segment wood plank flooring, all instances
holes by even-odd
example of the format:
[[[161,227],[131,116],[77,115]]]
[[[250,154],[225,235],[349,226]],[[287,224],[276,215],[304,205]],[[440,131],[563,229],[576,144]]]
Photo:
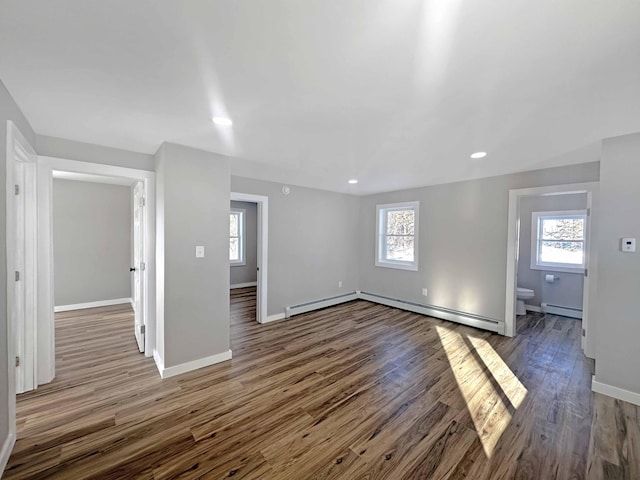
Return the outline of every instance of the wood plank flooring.
[[[589,391],[593,365],[580,351],[581,322],[561,317],[532,315],[518,319],[518,336],[513,339],[359,300],[266,325],[255,324],[255,289],[234,290],[230,301],[233,360],[161,381],[153,361],[137,353],[130,308],[108,307],[56,314],[57,376],[53,383],[18,397],[18,439],[3,478],[120,479],[348,479],[581,479],[640,479],[640,417],[639,408]]]

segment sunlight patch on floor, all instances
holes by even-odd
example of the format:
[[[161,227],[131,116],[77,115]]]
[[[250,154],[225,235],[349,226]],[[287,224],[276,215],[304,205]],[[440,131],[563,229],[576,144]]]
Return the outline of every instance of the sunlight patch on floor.
[[[487,458],[491,457],[503,433],[511,421],[513,415],[527,394],[527,390],[486,340],[471,337],[455,332],[443,327],[435,327],[439,336],[454,376]]]

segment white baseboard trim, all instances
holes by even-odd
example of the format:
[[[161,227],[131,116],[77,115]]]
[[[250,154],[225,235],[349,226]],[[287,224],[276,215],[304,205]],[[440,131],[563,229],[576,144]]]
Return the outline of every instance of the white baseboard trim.
[[[3,444],[2,449],[0,452],[0,477],[1,477],[7,464],[9,459],[16,440],[16,434],[12,433],[8,435]],[[15,419],[8,419],[11,421],[15,421]]]
[[[640,406],[640,393],[633,392],[620,388],[616,387],[603,383],[597,381],[594,374],[592,378],[592,391],[599,393],[621,400]]]
[[[261,323],[269,323],[274,321],[281,320],[285,318],[285,313],[279,313],[281,314],[276,314],[267,316],[266,321]]]
[[[164,370],[164,362],[159,353],[155,348],[153,351],[153,358],[161,378]]]
[[[255,282],[249,282],[236,284],[230,285],[230,289],[245,288],[250,287],[257,286],[257,281],[253,281]]]
[[[61,312],[84,309],[91,308],[124,304],[133,304],[132,298],[121,298],[117,299],[91,302],[75,304],[68,305],[54,306],[54,312]]]
[[[400,309],[462,324],[478,328],[495,332],[504,335],[505,327],[504,322],[451,310],[433,306],[428,306],[392,298],[385,297],[380,295],[363,292],[359,292],[358,298],[372,302],[381,304]]]
[[[292,316],[327,307],[333,306],[355,300],[360,298],[358,292],[350,293],[332,297],[314,301],[298,305],[286,307],[285,312],[285,317],[288,318]]]
[[[160,373],[162,378],[168,378],[198,369],[232,359],[232,350],[227,351],[214,355],[167,368],[163,368]]]
[[[531,311],[539,313],[542,313],[542,309],[539,307],[527,304],[525,304],[525,308],[527,311]]]

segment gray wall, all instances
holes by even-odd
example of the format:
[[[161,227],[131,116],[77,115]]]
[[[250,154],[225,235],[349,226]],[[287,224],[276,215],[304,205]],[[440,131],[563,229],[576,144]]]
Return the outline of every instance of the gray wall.
[[[109,165],[153,171],[155,170],[155,161],[153,155],[128,151],[114,148],[90,144],[76,141],[41,135],[37,135],[35,146],[38,154],[40,155]]]
[[[228,224],[230,187],[229,161],[226,157],[172,144],[164,143],[157,154],[156,196],[159,208],[157,214],[157,271],[158,285],[164,283],[164,289],[157,292],[158,303],[157,316],[164,316],[158,321],[163,337],[159,352],[166,368],[226,352],[230,349],[229,330],[229,231]],[[198,244],[205,246],[205,258],[195,258],[195,248]]]
[[[360,290],[418,303],[443,307],[504,321],[505,306],[508,194],[510,189],[593,181],[599,178],[599,162],[528,172],[362,197],[360,218]],[[419,270],[415,272],[375,267],[375,205],[420,200],[419,247]],[[421,295],[422,287],[428,288],[428,297]]]
[[[58,179],[54,179],[53,184],[54,288],[56,306],[82,303],[131,297],[131,237],[132,232],[131,205],[131,187]]]
[[[637,369],[640,364],[640,328],[638,296],[640,291],[640,249],[635,253],[624,253],[620,251],[620,237],[640,237],[640,133],[608,139],[603,142],[600,185],[600,211],[598,223],[599,240],[598,244],[599,264],[598,273],[596,367],[595,380],[606,384],[640,394],[640,374]]]
[[[36,138],[35,133],[2,82],[0,80],[0,444],[3,444],[8,435],[9,428],[8,399],[6,392],[8,392],[8,382],[7,373],[9,369],[7,363],[7,313],[6,295],[7,289],[6,280],[7,276],[6,255],[6,156],[7,120],[14,122],[26,139],[34,146]]]
[[[268,280],[268,315],[284,313],[284,307],[354,291],[358,288],[359,214],[359,197],[295,186],[291,186],[291,193],[287,195],[282,194],[282,184],[231,176],[231,188],[233,192],[255,194],[269,197]],[[338,281],[343,281],[343,287],[338,289]]]
[[[230,265],[230,282],[231,286],[251,282],[256,282],[257,278],[257,204],[245,202],[230,201],[231,208],[245,209],[245,265]]]
[[[539,306],[543,302],[568,307],[582,309],[584,277],[582,273],[570,273],[531,269],[532,217],[533,212],[573,210],[585,210],[587,206],[587,194],[572,194],[541,197],[525,197],[521,199],[520,208],[520,238],[518,268],[518,286],[535,290],[535,297],[526,301],[528,305]],[[552,274],[558,277],[554,283],[545,282],[545,274]]]

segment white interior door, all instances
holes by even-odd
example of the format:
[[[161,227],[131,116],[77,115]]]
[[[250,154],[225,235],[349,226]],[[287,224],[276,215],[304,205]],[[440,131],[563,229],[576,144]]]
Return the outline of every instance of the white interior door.
[[[143,182],[139,182],[134,186],[133,237],[133,256],[134,264],[131,269],[133,274],[133,304],[135,320],[135,336],[140,352],[144,352],[145,346],[144,303],[143,295],[144,291],[144,278],[146,267],[144,259],[144,211],[145,205],[144,186]]]

